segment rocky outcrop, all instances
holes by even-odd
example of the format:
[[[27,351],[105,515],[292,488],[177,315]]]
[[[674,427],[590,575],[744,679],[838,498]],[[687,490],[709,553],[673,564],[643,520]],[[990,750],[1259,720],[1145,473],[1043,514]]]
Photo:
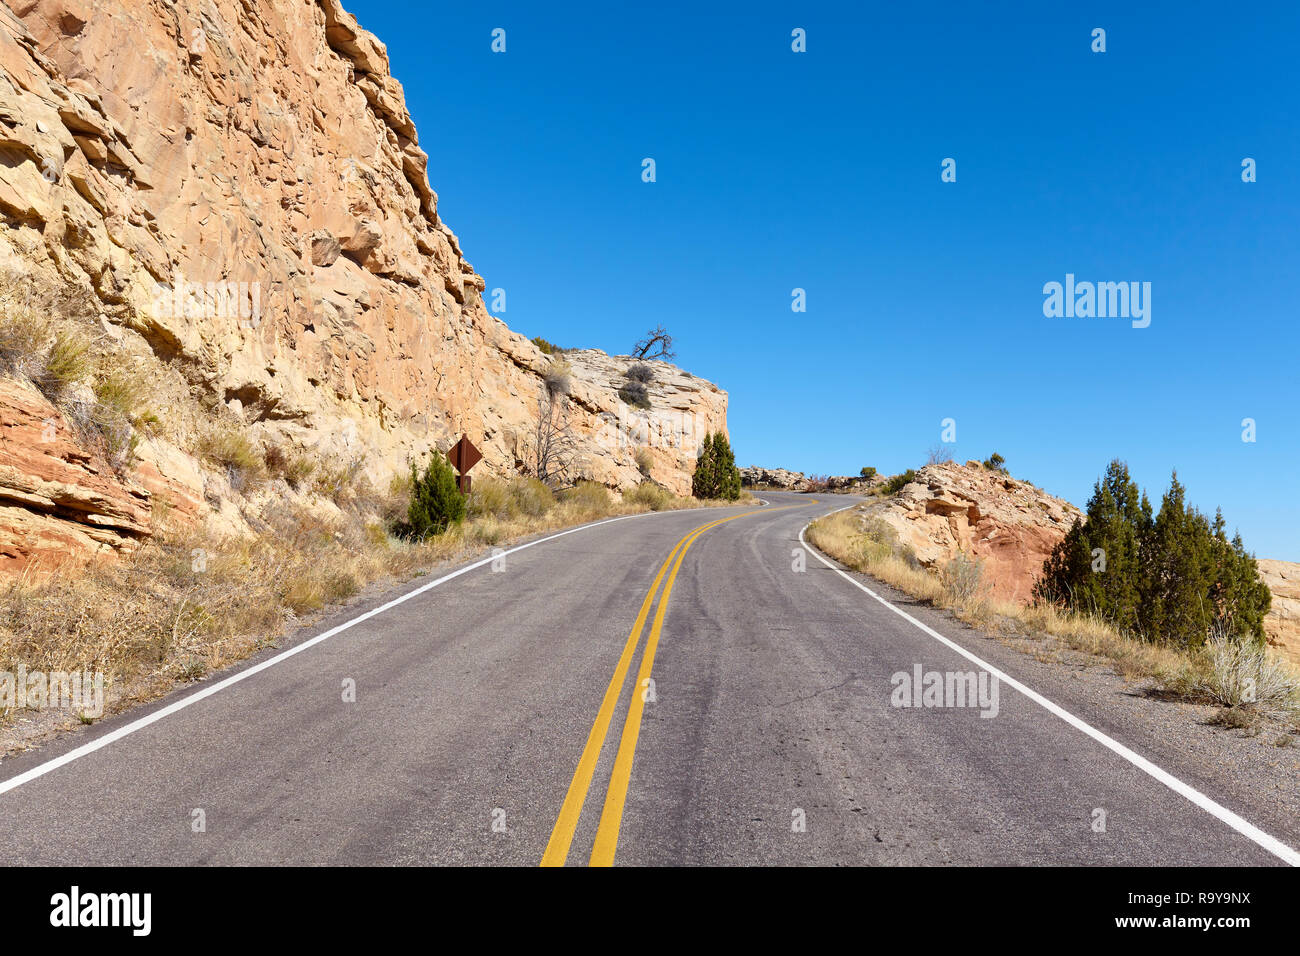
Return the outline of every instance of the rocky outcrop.
[[[743,486],[806,492],[829,492],[841,494],[866,494],[886,480],[883,476],[873,475],[870,479],[859,476],[820,476],[780,469],[767,469],[755,465],[739,469]]]
[[[1300,665],[1300,563],[1261,558],[1257,563],[1261,577],[1272,593],[1271,609],[1264,621],[1265,632],[1269,643],[1294,664]]]
[[[889,479],[885,476],[876,474],[869,478],[865,478],[861,476],[830,476],[825,479],[826,490],[833,493],[852,494],[867,494]]]
[[[478,473],[513,473],[525,460],[550,358],[486,310],[481,294],[485,287],[442,217],[426,174],[428,160],[383,46],[334,0],[8,0],[0,16],[0,270],[86,290],[106,327],[140,339],[204,393],[230,409],[257,441],[293,444],[323,458],[359,459],[378,487],[409,459],[466,432],[485,454]],[[657,435],[674,415],[691,419],[669,431],[701,436],[726,427],[726,393],[665,365],[649,416],[636,417],[618,397],[619,360],[584,352],[576,356],[572,422],[585,475],[612,486],[635,481],[638,431]],[[652,444],[655,478],[678,492],[688,487],[696,451],[689,441]],[[179,448],[156,447],[142,480],[194,489]]]
[[[742,485],[748,487],[770,488],[780,490],[801,491],[806,490],[808,483],[807,477],[802,472],[794,472],[779,468],[769,469],[756,466],[747,466],[739,469]]]
[[[901,543],[910,546],[923,566],[937,569],[961,551],[984,563],[984,575],[993,596],[1010,601],[1027,602],[1046,558],[1081,514],[1073,504],[1047,494],[1031,484],[985,468],[975,461],[962,466],[951,462],[925,466],[917,471],[915,479],[890,498],[867,504],[862,510],[883,520],[897,532]]]
[[[727,394],[713,384],[663,361],[637,361],[628,356],[610,356],[599,350],[566,350],[559,358],[572,367],[568,399],[578,412],[579,432],[593,449],[580,466],[585,476],[610,487],[627,487],[639,483],[643,477],[632,458],[638,448],[648,449],[651,459],[650,476],[676,494],[688,497],[699,446],[710,431],[725,430]],[[649,366],[654,378],[646,384],[650,408],[631,406],[617,394],[628,381],[626,373],[634,365]],[[594,422],[594,431],[586,432],[584,422]],[[524,440],[522,452],[526,455],[528,443]]]
[[[149,491],[141,484],[118,476],[102,456],[87,452],[85,439],[75,433],[61,414],[38,392],[0,378],[0,572],[23,571],[34,565],[48,570],[73,558],[110,556],[131,552],[150,532]]]

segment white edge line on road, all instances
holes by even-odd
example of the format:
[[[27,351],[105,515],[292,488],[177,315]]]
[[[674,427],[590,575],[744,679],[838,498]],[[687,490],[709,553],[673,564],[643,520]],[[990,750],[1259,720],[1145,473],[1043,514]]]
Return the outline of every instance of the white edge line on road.
[[[1204,810],[1291,866],[1300,866],[1300,852],[1260,829],[1235,813],[1025,685],[1014,679],[883,598],[828,560],[806,542],[804,535],[806,525],[799,532],[798,540],[806,551],[865,593],[927,634],[964,657],[1067,723],[1109,749],[1195,805]],[[850,505],[819,517],[826,517],[854,506]]]
[[[262,662],[247,668],[200,691],[189,695],[105,735],[0,783],[0,795],[6,793],[157,722],[312,647],[356,625],[379,615],[438,586],[500,558],[555,539],[610,523],[657,514],[680,513],[676,512],[646,512],[640,514],[620,516],[582,525],[511,548],[500,554],[491,555],[447,574],[328,630]]]

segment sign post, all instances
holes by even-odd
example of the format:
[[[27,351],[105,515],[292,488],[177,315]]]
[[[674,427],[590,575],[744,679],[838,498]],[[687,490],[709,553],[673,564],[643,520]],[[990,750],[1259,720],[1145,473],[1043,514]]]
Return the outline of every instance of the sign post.
[[[482,459],[482,455],[469,440],[465,434],[448,452],[448,458],[454,469],[458,472],[457,485],[462,494],[469,495],[471,486],[471,480],[467,473],[470,469]]]

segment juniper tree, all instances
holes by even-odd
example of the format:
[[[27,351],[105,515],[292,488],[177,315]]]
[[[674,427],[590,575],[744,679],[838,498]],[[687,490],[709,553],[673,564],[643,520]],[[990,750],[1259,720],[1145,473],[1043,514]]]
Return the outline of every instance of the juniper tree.
[[[732,449],[725,434],[720,432],[707,434],[701,448],[692,482],[692,493],[696,498],[736,500],[740,496],[741,482]]]
[[[419,540],[444,532],[450,524],[460,522],[465,517],[466,501],[458,489],[453,471],[445,456],[434,450],[422,475],[413,462],[411,466],[411,494],[407,518],[397,529],[400,536]]]
[[[1185,488],[1174,473],[1158,514],[1153,517],[1151,503],[1133,482],[1124,463],[1113,460],[1088,501],[1086,522],[1077,520],[1046,561],[1034,594],[1037,599],[1100,615],[1125,630],[1184,647],[1200,646],[1213,632],[1233,640],[1263,640],[1263,618],[1271,603],[1271,594],[1260,579],[1253,556],[1246,552],[1239,535],[1228,541],[1221,511],[1212,522],[1185,502]]]

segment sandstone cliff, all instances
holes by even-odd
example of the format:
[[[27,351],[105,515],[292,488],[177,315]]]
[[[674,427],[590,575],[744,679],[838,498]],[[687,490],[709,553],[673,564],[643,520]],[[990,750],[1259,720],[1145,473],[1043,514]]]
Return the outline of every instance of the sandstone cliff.
[[[428,162],[383,45],[332,0],[10,0],[0,10],[0,271],[84,290],[110,338],[127,352],[136,343],[180,375],[213,413],[230,417],[259,442],[292,445],[319,458],[353,461],[377,484],[415,455],[467,433],[485,454],[478,473],[510,474],[526,466],[549,358],[484,308],[484,286],[443,219],[426,175]],[[149,490],[169,487],[187,504],[213,498],[207,477],[181,435],[153,440],[140,453],[147,475],[110,476],[73,447],[22,450],[23,434],[48,413],[9,390],[1,425],[20,448],[0,462],[1,537],[12,551],[27,533],[70,544],[87,536],[113,551],[148,531]],[[648,415],[632,410],[616,396],[625,362],[587,351],[573,356],[572,418],[582,475],[615,488],[639,480],[634,452],[650,444],[655,478],[679,493],[688,490],[696,443],[706,432],[725,428],[726,394],[707,382],[662,365]],[[58,481],[62,498],[32,489]],[[83,499],[114,503],[112,508],[88,510]]]
[[[1257,562],[1261,577],[1272,593],[1272,605],[1264,623],[1266,633],[1269,643],[1294,664],[1300,665],[1300,563],[1288,562],[1270,559],[1262,559]]]

